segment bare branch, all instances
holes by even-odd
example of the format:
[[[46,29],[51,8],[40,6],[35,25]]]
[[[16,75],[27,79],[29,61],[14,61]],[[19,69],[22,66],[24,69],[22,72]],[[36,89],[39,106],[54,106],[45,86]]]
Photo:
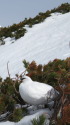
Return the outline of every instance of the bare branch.
[[[24,74],[25,76],[25,74],[27,70],[27,69],[21,73],[18,77],[19,78]]]

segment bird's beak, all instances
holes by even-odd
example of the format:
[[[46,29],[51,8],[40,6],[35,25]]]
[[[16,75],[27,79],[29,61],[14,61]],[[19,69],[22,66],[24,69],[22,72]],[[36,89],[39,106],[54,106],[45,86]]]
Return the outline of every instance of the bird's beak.
[[[22,81],[26,78],[21,78],[21,82]]]

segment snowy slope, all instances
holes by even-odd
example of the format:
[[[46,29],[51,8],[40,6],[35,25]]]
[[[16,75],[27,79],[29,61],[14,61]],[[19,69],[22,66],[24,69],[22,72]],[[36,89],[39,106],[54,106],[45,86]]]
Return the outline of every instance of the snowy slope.
[[[49,62],[51,59],[51,61],[56,58],[65,59],[66,57],[70,57],[70,49],[69,45],[70,39],[70,13],[66,13],[68,14],[52,14],[52,16],[48,18],[42,23],[34,25],[32,28],[27,28],[28,32],[26,33],[24,37],[21,38],[14,43],[11,43],[10,39],[8,39],[6,40],[6,44],[2,46],[0,46],[0,76],[4,78],[7,77],[7,63],[9,60],[9,68],[11,76],[13,76],[17,73],[21,73],[24,70],[22,61],[25,59],[30,62],[34,60],[39,64],[45,64]],[[10,40],[10,44],[9,42]]]

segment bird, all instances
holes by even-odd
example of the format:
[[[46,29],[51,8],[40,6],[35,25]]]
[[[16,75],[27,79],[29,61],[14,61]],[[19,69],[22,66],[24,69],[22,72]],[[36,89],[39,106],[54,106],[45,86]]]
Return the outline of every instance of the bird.
[[[55,99],[58,94],[57,90],[56,90],[51,86],[47,84],[35,81],[33,81],[30,77],[26,76],[24,76],[23,78],[22,76],[22,81],[19,86],[19,92],[22,99],[27,103],[33,105],[39,105],[46,104],[50,102]]]

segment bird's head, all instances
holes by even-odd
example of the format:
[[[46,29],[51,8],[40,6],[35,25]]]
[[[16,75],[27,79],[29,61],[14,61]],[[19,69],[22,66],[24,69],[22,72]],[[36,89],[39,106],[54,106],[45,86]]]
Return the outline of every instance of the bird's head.
[[[21,79],[21,81],[24,81],[22,82],[26,81],[30,81],[32,79],[30,77],[26,76],[22,76]]]

